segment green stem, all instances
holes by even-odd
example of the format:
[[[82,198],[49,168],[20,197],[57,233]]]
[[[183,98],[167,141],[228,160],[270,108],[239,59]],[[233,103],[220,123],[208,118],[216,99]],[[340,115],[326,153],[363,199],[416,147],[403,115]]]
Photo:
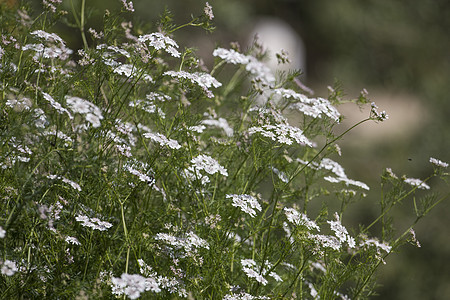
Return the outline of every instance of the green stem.
[[[81,7],[81,14],[80,19],[81,17],[80,23],[80,27],[81,35],[83,42],[83,44],[86,50],[88,48],[88,44],[86,38],[84,30],[85,20],[85,0],[82,0]]]
[[[382,212],[382,214],[375,219],[367,228],[366,226],[366,230],[368,230],[374,225],[388,213],[392,208],[394,206],[398,203],[400,202],[411,194],[417,190],[418,186],[416,186],[403,196],[396,200],[392,202],[388,208]],[[427,182],[428,180],[434,176],[435,175],[431,175],[422,182]]]
[[[296,170],[287,183],[283,186],[282,190],[285,190],[292,181],[299,174],[307,167],[317,158],[320,156],[320,155],[327,147],[335,142],[340,139],[350,131],[361,124],[370,120],[371,120],[371,118],[367,118],[365,119],[360,121],[355,124],[341,134],[334,138],[330,141],[325,144],[321,149],[307,164],[303,165],[299,165],[298,169]]]

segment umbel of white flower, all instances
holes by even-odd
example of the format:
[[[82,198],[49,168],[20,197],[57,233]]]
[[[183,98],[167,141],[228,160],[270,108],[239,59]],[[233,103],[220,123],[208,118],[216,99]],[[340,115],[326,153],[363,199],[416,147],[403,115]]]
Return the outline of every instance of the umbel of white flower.
[[[232,200],[232,206],[241,208],[242,211],[248,214],[252,217],[256,217],[256,213],[255,209],[259,211],[263,210],[256,198],[250,195],[244,194],[239,195],[233,194],[228,194],[227,193],[226,198],[231,198]]]
[[[206,183],[210,182],[209,177],[205,175],[202,175],[200,171],[204,171],[208,174],[212,175],[216,173],[220,173],[224,176],[228,176],[227,170],[222,166],[214,159],[207,155],[201,154],[191,160],[192,165],[188,168],[184,170],[183,175],[191,180],[200,180],[202,184],[206,184]]]

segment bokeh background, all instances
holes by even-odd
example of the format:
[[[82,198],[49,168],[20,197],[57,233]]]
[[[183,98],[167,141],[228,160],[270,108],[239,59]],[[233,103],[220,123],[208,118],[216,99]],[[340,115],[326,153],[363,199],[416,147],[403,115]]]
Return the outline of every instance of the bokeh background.
[[[397,174],[415,178],[425,178],[433,170],[428,160],[430,156],[450,163],[450,0],[425,1],[421,0],[400,1],[384,0],[313,0],[208,0],[214,11],[216,30],[211,34],[197,28],[185,28],[176,33],[175,38],[181,46],[194,46],[207,65],[211,66],[213,49],[218,46],[229,48],[230,42],[239,42],[243,51],[250,43],[257,27],[262,30],[261,24],[279,24],[288,34],[288,41],[266,39],[268,46],[275,47],[294,45],[289,51],[292,57],[298,56],[292,67],[304,69],[301,81],[319,96],[327,97],[327,86],[340,82],[348,98],[356,98],[363,88],[367,89],[370,98],[391,116],[384,124],[365,125],[351,133],[340,144],[343,154],[338,160],[344,166],[349,177],[366,182],[372,189],[367,198],[358,205],[354,222],[369,223],[378,213],[376,204],[379,197],[380,174],[388,166]],[[450,299],[450,199],[447,199],[415,228],[421,249],[407,244],[399,254],[393,254],[380,271],[379,299]],[[202,13],[205,2],[197,0],[134,0],[134,18],[141,22],[154,24],[149,29],[156,30],[156,23],[165,8],[170,10],[178,24],[187,23],[191,17]],[[102,17],[106,9],[120,9],[120,0],[87,0],[87,10],[91,17],[86,26],[100,30]],[[395,227],[400,231],[405,230],[412,220],[413,212],[411,203],[405,203],[395,210]],[[81,49],[81,40],[76,29],[62,26],[57,29],[72,49]],[[368,112],[345,106],[340,109],[347,117],[340,130],[367,116]],[[435,181],[430,183],[433,190],[442,194],[449,191],[449,185]],[[24,1],[39,11],[41,1]],[[70,0],[63,3],[64,8],[70,12]],[[72,0],[74,6],[78,10],[81,0]],[[280,38],[284,35],[277,31],[275,36]]]

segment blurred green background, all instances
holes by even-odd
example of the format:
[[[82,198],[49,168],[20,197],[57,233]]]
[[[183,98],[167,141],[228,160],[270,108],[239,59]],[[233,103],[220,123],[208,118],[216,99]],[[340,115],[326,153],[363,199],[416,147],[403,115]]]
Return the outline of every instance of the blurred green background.
[[[181,46],[194,46],[207,65],[211,66],[212,50],[218,45],[228,48],[230,42],[238,41],[244,50],[257,20],[263,17],[275,17],[287,23],[302,38],[305,49],[306,75],[300,79],[320,96],[327,96],[327,86],[339,80],[349,98],[355,98],[363,88],[367,88],[371,99],[390,115],[390,119],[379,126],[366,126],[352,133],[340,143],[344,156],[336,159],[344,166],[349,177],[366,182],[372,189],[368,197],[357,206],[356,222],[369,223],[378,213],[376,204],[379,197],[379,177],[384,168],[391,167],[396,174],[416,178],[425,178],[433,169],[428,161],[430,156],[450,163],[450,0],[419,1],[365,0],[338,0],[334,1],[318,0],[208,0],[214,11],[216,30],[212,33],[207,33],[198,28],[186,28],[176,33],[175,38]],[[416,227],[416,233],[422,247],[417,248],[409,244],[403,248],[400,255],[394,253],[380,271],[379,299],[450,299],[450,198],[444,202]],[[166,6],[174,15],[175,22],[181,24],[189,21],[191,15],[200,15],[206,2],[195,0],[134,0],[135,16],[142,23],[150,22],[154,31],[159,17]],[[87,6],[92,18],[86,26],[101,30],[101,17],[106,9],[121,8],[121,2],[108,0],[87,0]],[[395,225],[399,231],[405,230],[414,214],[410,203],[405,203],[396,210]],[[75,29],[62,27],[58,29],[73,49],[81,48],[81,41]],[[348,120],[342,124],[342,128],[367,116],[368,112],[362,114],[357,110],[343,107],[341,111],[348,115]],[[448,193],[449,185],[436,181],[430,183],[435,192]],[[38,10],[41,1],[26,1]],[[70,12],[70,1],[64,1],[64,8]],[[79,7],[80,0],[73,0],[75,7]]]

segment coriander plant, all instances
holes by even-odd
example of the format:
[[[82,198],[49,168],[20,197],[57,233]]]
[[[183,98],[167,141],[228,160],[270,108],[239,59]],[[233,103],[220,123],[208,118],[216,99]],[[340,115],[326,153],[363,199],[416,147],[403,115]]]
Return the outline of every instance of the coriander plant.
[[[48,298],[91,299],[129,298],[166,299],[364,299],[376,294],[376,270],[406,242],[416,243],[413,226],[444,198],[427,192],[432,177],[446,177],[447,163],[431,158],[433,172],[424,180],[395,175],[389,168],[381,176],[380,215],[366,224],[344,226],[352,218],[346,208],[370,193],[369,185],[348,177],[339,162],[340,150],[338,143],[347,132],[364,122],[381,122],[389,117],[372,102],[370,115],[341,134],[335,132],[343,117],[337,108],[343,101],[341,89],[331,88],[328,98],[313,97],[297,83],[299,72],[273,74],[264,63],[262,47],[257,41],[249,51],[217,47],[212,54],[215,63],[210,70],[196,57],[193,49],[183,48],[175,40],[185,26],[197,26],[212,31],[213,10],[207,2],[201,15],[182,25],[174,25],[169,12],[164,12],[156,26],[134,28],[132,22],[133,2],[122,0],[121,12],[104,12],[102,29],[86,28],[86,3],[82,0],[80,8],[68,1],[69,12],[62,10],[60,0],[44,0],[42,13],[33,15],[25,5],[14,8],[1,3],[0,85],[1,89],[0,114],[0,235],[1,297],[12,299]],[[392,207],[407,201],[414,203],[414,222],[401,233],[394,230],[391,215]],[[64,39],[51,30],[60,22],[73,26],[83,42],[81,50],[70,49]],[[355,104],[364,105],[370,102],[364,89]],[[286,54],[282,53],[280,63],[287,62]]]

